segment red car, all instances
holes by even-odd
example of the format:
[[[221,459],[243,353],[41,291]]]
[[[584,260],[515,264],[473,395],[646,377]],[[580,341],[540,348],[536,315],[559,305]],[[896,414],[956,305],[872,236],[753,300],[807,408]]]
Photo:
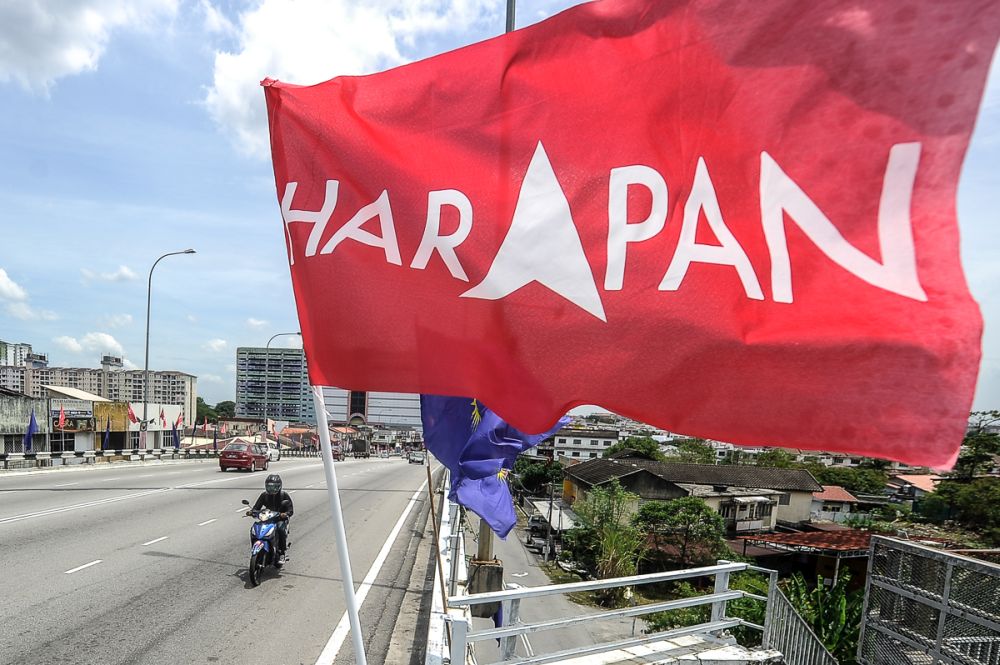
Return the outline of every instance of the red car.
[[[220,468],[223,472],[230,468],[241,469],[247,469],[252,472],[259,469],[267,470],[269,458],[267,450],[263,445],[254,443],[233,442],[226,446],[221,453],[219,458]]]

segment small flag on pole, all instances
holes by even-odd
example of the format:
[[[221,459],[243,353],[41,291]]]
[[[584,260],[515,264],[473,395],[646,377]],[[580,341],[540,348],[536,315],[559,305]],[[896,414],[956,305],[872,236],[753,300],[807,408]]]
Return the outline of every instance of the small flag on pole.
[[[64,408],[61,405],[60,410],[58,424],[59,429],[64,429],[66,420]]]
[[[130,422],[134,424],[138,422],[138,419],[131,406],[131,404],[128,404],[128,417]]]
[[[106,427],[103,440],[102,449],[107,449],[109,445],[110,433],[111,424],[110,421],[110,416],[107,416]]]
[[[167,421],[166,420],[164,411],[162,407],[161,406],[160,413],[161,428],[166,429],[167,425]]]
[[[180,448],[180,439],[178,431],[178,423],[179,422],[175,421],[172,426],[172,437],[175,450]],[[178,421],[181,419],[178,417]]]
[[[35,416],[34,408],[32,409],[30,419],[27,430],[23,440],[23,448],[26,453],[31,452],[32,448],[32,443],[33,437],[38,428]]]

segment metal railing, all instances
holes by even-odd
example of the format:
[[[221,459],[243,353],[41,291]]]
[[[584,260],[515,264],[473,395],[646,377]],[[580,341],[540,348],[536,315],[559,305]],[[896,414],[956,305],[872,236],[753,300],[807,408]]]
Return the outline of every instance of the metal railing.
[[[871,545],[858,659],[862,665],[898,665],[931,663],[949,665],[1000,665],[1000,566],[915,544],[884,537],[873,537]]]
[[[521,665],[559,662],[567,659],[609,652],[695,634],[709,636],[712,640],[733,643],[724,633],[729,629],[744,626],[762,632],[762,648],[780,650],[779,643],[790,650],[784,661],[788,665],[838,665],[783,596],[775,603],[779,595],[776,571],[745,564],[721,561],[717,565],[644,575],[524,588],[513,588],[502,591],[451,597],[447,600],[450,607],[457,608],[500,601],[506,604],[504,615],[515,621],[511,626],[472,631],[468,618],[451,617],[451,664],[464,664],[469,644],[487,640],[501,639],[501,656],[504,661],[512,661],[516,637],[538,632],[580,626],[606,620],[707,605],[711,607],[710,620],[699,624],[650,634],[640,637],[578,647],[568,650],[513,659]],[[518,623],[519,604],[522,600],[547,596],[707,577],[715,577],[713,592],[698,596],[528,623]],[[727,614],[727,603],[742,598],[752,598],[768,604],[763,626]],[[729,587],[731,574],[749,570],[769,575],[769,596],[761,596]]]
[[[764,642],[774,649],[781,652],[787,665],[839,665],[838,661],[828,650],[780,589],[773,582],[769,590],[768,614],[770,619],[767,623],[764,635]]]

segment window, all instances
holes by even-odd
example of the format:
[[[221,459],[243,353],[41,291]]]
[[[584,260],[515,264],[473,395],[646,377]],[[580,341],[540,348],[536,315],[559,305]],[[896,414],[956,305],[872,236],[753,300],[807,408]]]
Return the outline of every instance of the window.
[[[597,440],[593,440],[593,438],[590,442],[591,445],[596,446],[600,445],[599,441]]]
[[[727,503],[720,506],[719,511],[720,515],[725,519],[730,520],[735,518],[735,505],[731,503]]]
[[[566,439],[564,438],[559,438],[557,443],[564,444],[566,443]]]
[[[605,447],[609,447],[611,444],[611,442],[609,441],[604,441],[603,444]]]
[[[573,445],[578,445],[576,446],[582,445],[582,440],[580,439],[574,439],[573,441]]]
[[[596,458],[598,453],[592,452],[588,454],[590,458]]]
[[[784,493],[779,496],[779,505],[790,505],[790,493]]]
[[[579,457],[580,455],[579,451],[573,451],[572,453],[572,457]]]

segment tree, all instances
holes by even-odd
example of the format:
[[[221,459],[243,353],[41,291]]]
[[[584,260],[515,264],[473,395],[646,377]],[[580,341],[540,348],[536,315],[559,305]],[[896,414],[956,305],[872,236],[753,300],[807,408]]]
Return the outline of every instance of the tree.
[[[235,418],[235,401],[223,401],[216,404],[214,408],[219,418]]]
[[[1000,478],[976,478],[970,481],[946,480],[941,482],[933,493],[921,499],[918,504],[918,512],[931,521],[938,522],[951,518],[965,527],[980,533],[986,541],[994,545],[1000,545]]]
[[[864,594],[862,590],[848,591],[850,576],[848,570],[842,570],[835,584],[827,588],[819,578],[811,589],[801,574],[796,573],[786,582],[785,591],[790,602],[827,648],[842,665],[855,664],[863,608]]]
[[[633,519],[634,525],[653,539],[658,559],[675,562],[679,568],[713,564],[727,549],[724,539],[725,525],[723,518],[703,501],[694,497],[683,497],[665,501],[650,501],[643,504]]]
[[[647,436],[645,437],[630,437],[624,440],[614,444],[604,451],[603,456],[608,457],[616,453],[626,450],[633,450],[639,453],[640,455],[656,461],[665,461],[665,457],[660,449],[660,444],[655,440]]]
[[[983,471],[992,462],[995,455],[1000,455],[1000,434],[991,431],[992,427],[1000,423],[1000,410],[974,412],[970,414],[970,426],[962,442],[961,452],[955,467],[955,476],[963,481],[968,482]]]
[[[755,462],[755,466],[778,468],[791,468],[795,462],[795,457],[787,451],[780,448],[771,448],[757,455]]]
[[[563,467],[561,463],[554,461],[541,462],[520,456],[515,460],[514,473],[520,488],[530,495],[536,495],[542,493],[546,485],[550,483],[559,483],[563,476]]]
[[[702,439],[695,438],[682,440],[673,444],[678,449],[678,453],[668,457],[668,461],[681,463],[698,464],[715,464],[717,459],[715,450]]]
[[[583,500],[577,502],[574,507],[580,522],[579,526],[569,531],[564,538],[564,546],[576,560],[600,579],[634,575],[643,547],[642,535],[631,523],[629,517],[638,496],[625,490],[615,478],[605,487],[593,487]],[[599,594],[599,599],[612,606],[619,606],[624,599],[624,589],[619,587]]]
[[[205,402],[201,397],[197,397],[196,404],[196,422],[202,422],[206,419],[213,421],[218,421],[218,416],[215,410],[207,404]]]
[[[879,494],[883,492],[888,477],[885,472],[871,469],[826,466],[821,464],[808,464],[804,466],[815,478],[821,485],[835,485],[843,487],[852,493]]]

